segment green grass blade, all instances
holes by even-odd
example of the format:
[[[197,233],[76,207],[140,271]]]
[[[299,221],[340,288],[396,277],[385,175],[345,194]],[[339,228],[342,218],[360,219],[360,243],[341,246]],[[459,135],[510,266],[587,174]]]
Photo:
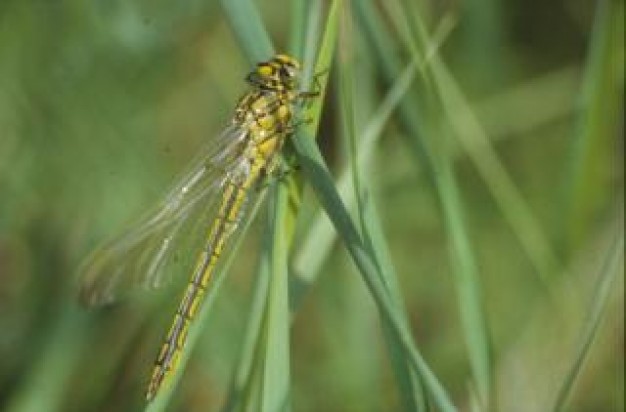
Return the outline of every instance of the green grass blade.
[[[432,152],[435,184],[441,203],[448,240],[451,246],[460,316],[467,348],[477,402],[485,410],[491,410],[493,377],[492,366],[491,343],[483,306],[482,286],[470,235],[467,228],[463,203],[454,171],[453,159],[448,153],[447,136],[441,129],[429,122],[425,126],[431,136],[440,136],[434,140],[441,140],[444,144],[434,144]],[[395,17],[410,16],[407,25],[412,34],[409,39],[416,39],[408,45],[415,60],[428,53],[429,41],[424,24],[412,4],[404,3],[404,7],[397,8],[401,13]],[[432,72],[437,67],[427,66],[423,73],[425,85],[430,86],[437,95],[438,85]],[[439,100],[433,99],[426,102],[428,107],[439,107]],[[436,64],[439,60],[435,53],[432,59]],[[418,133],[414,130],[412,137],[417,139]],[[436,117],[433,113],[425,118]]]
[[[308,6],[307,13],[306,36],[304,41],[303,48],[302,60],[304,64],[303,79],[303,84],[310,86],[310,82],[315,71],[314,64],[317,61],[318,45],[329,42],[334,42],[331,29],[327,29],[327,24],[336,24],[330,19],[331,15],[326,16],[326,24],[322,24],[324,4],[322,0],[316,0],[307,2]],[[322,25],[327,35],[320,40]]]
[[[620,232],[616,237],[608,252],[599,274],[591,302],[591,306],[587,312],[588,316],[581,334],[580,342],[573,361],[558,392],[552,411],[557,412],[563,411],[566,406],[569,397],[573,390],[576,379],[580,374],[583,366],[600,325],[612,291],[620,273],[623,275],[623,265],[624,249],[623,216],[619,220]],[[623,210],[623,203],[620,209]],[[618,269],[622,266],[622,270]]]
[[[335,234],[331,224],[326,215],[319,213],[315,219],[299,252],[294,260],[293,266],[295,274],[299,280],[299,293],[294,298],[293,311],[297,308],[306,288],[313,283],[330,251]],[[359,143],[358,162],[360,167],[364,167],[369,161],[375,145],[392,113],[408,90],[417,72],[417,64],[413,63],[407,67],[395,82],[378,109],[366,126]],[[419,383],[402,371],[404,367],[404,355],[393,347],[391,353],[392,361],[400,376],[401,390],[405,405],[418,405],[419,410],[423,409]],[[341,174],[338,186],[341,196],[349,205],[353,205],[355,201],[354,191],[352,187],[351,172],[350,167],[346,166]],[[379,257],[386,272],[391,274],[388,287],[397,302],[401,302],[400,295],[391,284],[395,278],[392,266],[387,258]],[[388,337],[390,333],[388,327],[384,327],[387,339],[394,339]],[[379,252],[383,246],[378,245],[373,248]],[[372,228],[370,233],[376,233],[376,229]],[[376,234],[372,236],[375,244]]]
[[[437,177],[438,187],[441,194],[443,211],[449,239],[454,256],[455,272],[455,282],[457,290],[461,321],[463,327],[473,379],[478,395],[479,401],[485,410],[489,410],[491,401],[491,389],[493,377],[491,367],[491,344],[483,307],[482,288],[475,257],[469,235],[466,227],[461,198],[450,159],[446,159],[437,169]]]
[[[269,288],[271,257],[272,247],[264,247],[262,251],[261,258],[259,275],[264,277],[259,281],[264,290],[254,291],[258,299],[254,308],[259,311],[251,315],[254,317],[248,326],[259,329],[252,331],[246,334],[251,338],[246,342],[246,354],[249,355],[251,361],[247,370],[242,370],[238,369],[237,372],[241,377],[241,381],[244,382],[243,390],[239,396],[235,395],[235,399],[237,402],[230,411],[244,412],[247,411],[257,411],[261,409],[263,390],[263,384],[265,361],[265,345],[266,341],[265,336],[267,316],[267,302],[269,294]],[[264,245],[272,245],[271,215],[264,235]],[[273,213],[270,209],[269,214]]]
[[[379,65],[382,74],[388,85],[392,84],[398,76],[404,66],[398,56],[396,44],[388,30],[386,30],[381,19],[370,0],[359,0],[354,3],[355,15],[366,36]],[[427,123],[423,116],[420,103],[411,95],[415,94],[411,91],[399,107],[398,114],[402,127],[420,136],[424,134],[423,125]],[[409,149],[423,169],[429,182],[434,185],[432,158],[422,139],[406,139]],[[410,104],[405,103],[408,99],[412,99]]]
[[[448,240],[451,246],[456,286],[462,325],[474,384],[479,404],[486,410],[491,409],[493,383],[491,353],[491,344],[483,306],[482,286],[470,235],[467,228],[463,203],[454,172],[454,166],[446,144],[447,136],[438,126],[430,127],[430,136],[438,136],[444,144],[435,144],[432,153],[435,159],[433,163],[436,187],[441,203]],[[415,59],[427,52],[428,38],[423,21],[413,7],[405,3],[404,16],[412,16],[406,24],[414,35],[409,38],[417,40],[410,48]],[[424,83],[429,85],[438,94],[439,85],[435,80],[438,58],[435,54],[433,59],[435,66],[426,66]],[[428,106],[439,107],[439,100],[431,99]],[[418,134],[414,133],[412,137],[416,138]]]
[[[342,32],[340,38],[341,43],[339,49],[339,63],[338,67],[339,77],[339,100],[341,123],[344,138],[347,142],[348,151],[349,166],[356,204],[356,212],[358,219],[361,236],[364,240],[366,247],[371,249],[367,236],[363,214],[364,210],[363,201],[362,184],[359,169],[357,166],[357,150],[355,124],[355,111],[353,102],[354,86],[352,83],[353,69],[352,65],[354,57],[351,53],[353,49],[353,40],[350,26],[351,22],[347,12],[343,16]]]
[[[535,218],[530,208],[499,159],[484,130],[476,118],[470,106],[444,64],[439,58],[435,57],[431,69],[435,82],[435,86],[445,111],[459,142],[475,165],[503,214],[509,222],[529,257],[534,264],[541,279],[547,286],[551,274],[561,268],[560,264],[541,226]],[[423,36],[423,24],[419,24],[417,36]]]
[[[245,331],[242,348],[239,356],[237,366],[230,385],[227,399],[221,411],[232,412],[239,410],[245,410],[244,406],[253,403],[254,393],[252,389],[255,385],[254,378],[260,375],[254,371],[262,364],[259,347],[264,311],[266,306],[269,286],[269,252],[266,247],[261,254],[258,272],[255,277],[256,281],[253,287],[253,294]],[[271,244],[271,235],[268,229],[265,234],[263,244]]]
[[[623,116],[624,82],[624,1],[602,1],[597,2],[597,11],[584,74],[582,94],[579,103],[580,114],[577,120],[577,129],[570,148],[568,173],[565,186],[567,191],[563,204],[564,218],[563,226],[565,251],[567,255],[574,251],[584,238],[589,235],[589,228],[599,209],[612,195],[610,181],[614,166],[605,160],[612,157],[623,131]]]
[[[402,403],[406,411],[427,411],[427,405],[422,381],[419,375],[411,367],[411,363],[397,338],[389,325],[383,323],[383,332],[389,349],[391,362],[398,382]],[[404,307],[403,301],[398,282],[398,276],[391,260],[390,252],[382,229],[382,225],[373,200],[369,195],[363,211],[367,231],[371,243],[371,247],[380,268],[384,284],[393,302],[399,307]],[[408,317],[405,311],[400,311],[402,321],[408,324]]]
[[[321,88],[319,97],[314,100],[308,109],[303,114],[304,118],[309,119],[307,123],[303,128],[312,136],[317,136],[317,131],[320,122],[322,107],[327,90],[325,86],[328,79],[328,72],[330,69],[336,45],[336,41],[339,24],[339,14],[343,0],[334,0],[331,4],[326,20],[324,32],[319,50],[315,63],[314,73],[310,73],[306,68],[313,65],[305,59],[304,63],[305,67],[304,73],[303,84],[307,89],[311,89],[312,74],[324,74],[319,80]]]
[[[309,285],[314,282],[323,264],[329,256],[336,233],[327,215],[320,211],[316,216],[308,231],[307,235],[297,253],[292,264],[294,274],[302,285]],[[369,163],[377,143],[381,136],[384,128],[397,106],[408,90],[415,76],[417,70],[415,64],[411,64],[403,71],[385,97],[382,102],[365,127],[358,146],[357,161],[361,169]],[[338,180],[337,187],[341,197],[351,210],[355,202],[354,191],[352,184],[350,165],[345,165]],[[294,309],[298,307],[300,301],[296,298],[293,305]]]
[[[253,65],[260,61],[267,60],[274,52],[274,48],[268,32],[265,28],[257,8],[250,0],[221,0],[221,6],[225,13],[232,30],[244,52],[250,64]]]
[[[354,72],[354,55],[349,52],[355,48],[350,44],[354,41],[351,24],[351,17],[345,13],[342,28],[339,73],[339,96],[344,139],[348,141],[349,166],[353,188],[353,197],[356,201],[356,213],[359,222],[361,235],[366,247],[374,257],[384,284],[392,300],[397,308],[404,308],[399,291],[395,274],[387,250],[386,243],[382,235],[382,230],[373,230],[374,221],[379,225],[378,216],[373,212],[372,201],[369,192],[364,185],[359,166],[355,125],[354,86],[353,82]],[[391,328],[383,321],[383,331],[390,355],[392,367],[399,386],[401,400],[406,411],[424,410],[424,396],[418,375],[410,368],[410,364],[407,360],[401,344],[395,337]],[[402,310],[398,310],[399,315],[404,323],[408,325],[406,313]]]
[[[302,128],[308,127],[311,132],[316,132],[321,118],[321,105],[324,99],[329,75],[323,71],[329,71],[335,48],[336,43],[339,15],[338,11],[342,0],[335,0],[331,5],[326,20],[317,59],[314,57],[317,50],[312,41],[317,38],[319,17],[321,13],[322,2],[318,1],[310,3],[308,34],[305,48],[304,71],[302,88],[306,90],[312,90],[313,73],[324,73],[317,79],[320,89],[320,96],[313,101],[311,106],[301,116],[309,121]],[[292,267],[292,272],[296,272],[290,287],[292,313],[300,300],[308,283],[303,283],[301,277],[303,273],[309,273],[308,269],[300,272],[297,267]],[[297,183],[301,194],[303,186],[302,176],[298,176]],[[317,239],[321,241],[320,246],[324,245],[323,239]],[[314,65],[315,69],[311,69]]]
[[[315,128],[319,125],[322,105],[325,93],[328,76],[319,76],[320,72],[313,68],[317,49],[316,42],[318,38],[321,26],[323,3],[319,1],[309,2],[308,14],[301,16],[299,31],[307,33],[306,44],[301,45],[302,49],[297,55],[304,54],[301,82],[299,86],[301,91],[306,92],[314,90],[320,94],[316,98],[308,102],[305,109],[296,115],[310,127]],[[334,51],[337,26],[337,12],[339,1],[334,1],[324,23],[324,34],[320,47],[318,58],[329,64]],[[285,234],[289,239],[293,238],[304,186],[300,174],[293,174],[288,178],[290,185],[289,212],[289,232]],[[287,142],[286,155],[293,159],[293,152],[291,142]],[[297,290],[292,282],[292,290]]]
[[[466,228],[462,204],[451,161],[447,153],[445,134],[434,122],[439,104],[436,98],[437,92],[437,84],[431,81],[433,75],[428,65],[422,75],[421,82],[423,97],[419,99],[410,94],[402,104],[401,119],[408,132],[410,145],[419,162],[426,158],[426,170],[432,181],[440,200],[455,269],[455,281],[457,288],[460,312],[474,382],[479,392],[482,404],[487,408],[490,402],[492,382],[490,344],[482,303],[480,280],[470,238]],[[389,37],[378,17],[371,9],[371,4],[367,2],[359,2],[362,20],[370,35],[380,46],[376,48],[382,60],[395,61],[394,56],[389,49]],[[407,23],[406,16],[413,16],[412,11],[404,9],[404,13],[396,13],[396,18],[401,20],[396,26],[405,25],[413,29],[413,36],[405,36],[410,39],[417,38],[408,45],[414,60],[424,60],[429,48],[429,41],[425,36],[423,27],[417,15]],[[395,64],[390,63],[382,68],[387,78],[391,78],[398,69]],[[438,61],[435,55],[432,60]]]
[[[294,142],[302,168],[318,199],[329,216],[370,291],[385,322],[389,324],[395,336],[401,343],[414,369],[420,374],[427,390],[440,410],[445,412],[457,410],[445,390],[422,358],[414,344],[410,333],[398,315],[398,310],[389,297],[385,287],[381,280],[375,261],[365,247],[356,229],[335,188],[327,168],[312,138],[302,131],[295,135]]]
[[[293,272],[298,281],[299,289],[293,300],[292,311],[296,312],[308,287],[314,283],[321,269],[322,265],[329,256],[336,233],[327,215],[320,211],[316,216],[293,262]],[[358,144],[357,163],[359,168],[365,168],[370,161],[375,148],[387,122],[400,101],[409,89],[417,71],[417,64],[411,64],[403,72],[386,95],[382,102],[365,127]],[[401,392],[405,404],[418,405],[417,410],[422,410],[418,385],[403,372],[405,363],[404,352],[397,350],[397,341],[395,346],[391,347],[391,359],[400,376]],[[373,217],[369,217],[369,232],[372,240],[373,250],[380,254],[378,259],[385,273],[389,273],[387,287],[393,299],[397,302],[401,302],[400,294],[395,285],[396,276],[390,261],[385,255],[385,246],[377,242],[377,237],[383,238]],[[346,165],[340,175],[338,186],[338,190],[341,196],[350,208],[354,208],[355,200],[355,192],[353,188],[352,171],[350,165]],[[389,327],[383,326],[386,339],[391,340]]]
[[[560,269],[561,265],[541,226],[536,219],[530,208],[496,153],[484,129],[477,119],[462,93],[446,68],[442,64],[434,71],[442,93],[443,105],[450,120],[450,124],[462,146],[471,159],[494,198],[504,216],[510,225],[537,271],[543,284],[549,286],[551,276]]]
[[[394,305],[399,308],[404,308],[402,296],[398,282],[398,278],[391,259],[391,255],[384,235],[380,218],[376,210],[375,203],[370,194],[370,189],[363,182],[361,191],[363,197],[360,208],[363,224],[362,231],[367,239],[369,248],[377,263],[383,283]],[[423,386],[420,376],[411,368],[411,364],[400,342],[394,334],[390,325],[383,323],[382,328],[389,352],[391,361],[399,386],[402,403],[406,411],[427,411],[427,406]],[[397,311],[401,319],[405,324],[409,325],[408,316],[404,310]]]
[[[510,91],[489,98],[480,104],[481,121],[486,122],[490,135],[503,139],[522,134],[563,118],[574,110],[570,100],[573,96],[569,91],[577,80],[577,71],[570,67],[566,67],[521,84]],[[315,216],[297,252],[292,264],[293,273],[303,288],[313,283],[330,253],[336,233],[326,215],[320,211]],[[370,120],[364,128],[358,147],[359,168],[368,163],[385,126],[396,107],[408,91],[417,72],[415,64],[410,64],[397,79]],[[347,206],[352,209],[355,202],[351,179],[351,172],[348,166],[344,166],[337,180],[337,189]],[[530,112],[529,107],[539,102],[548,102],[546,109],[536,114],[536,118],[511,116],[507,113]],[[298,308],[300,301],[300,295],[293,298],[293,309]],[[456,160],[461,154],[458,148],[453,147],[452,154]]]
[[[290,372],[289,359],[289,311],[287,262],[288,238],[284,235],[288,232],[287,223],[288,215],[287,211],[288,189],[285,183],[275,185],[270,209],[271,213],[271,219],[270,224],[272,236],[269,271],[270,275],[264,326],[264,334],[265,341],[263,345],[264,351],[262,396],[261,411],[271,412],[288,410]]]
[[[291,22],[288,51],[293,56],[302,57],[305,45],[304,44],[306,38],[307,18],[308,14],[307,3],[305,0],[293,0],[291,3]]]

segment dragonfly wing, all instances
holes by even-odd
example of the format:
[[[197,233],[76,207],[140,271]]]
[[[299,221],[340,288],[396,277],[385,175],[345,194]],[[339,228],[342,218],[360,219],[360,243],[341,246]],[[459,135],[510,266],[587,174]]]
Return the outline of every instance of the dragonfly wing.
[[[192,231],[192,227],[202,227],[210,218],[219,201],[222,187],[229,172],[240,167],[242,152],[246,138],[246,128],[231,125],[216,139],[207,144],[199,153],[188,169],[153,210],[124,233],[101,247],[89,256],[81,267],[81,300],[88,305],[94,305],[110,303],[121,295],[137,286],[152,288],[158,287],[167,282],[163,274],[163,267],[175,258],[180,246]]]

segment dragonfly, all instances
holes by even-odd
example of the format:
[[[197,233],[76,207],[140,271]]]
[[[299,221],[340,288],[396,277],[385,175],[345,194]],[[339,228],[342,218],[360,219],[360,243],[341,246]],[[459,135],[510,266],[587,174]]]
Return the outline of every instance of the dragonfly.
[[[300,91],[301,65],[295,58],[285,54],[277,54],[270,59],[259,63],[246,77],[248,88],[236,105],[232,119],[223,132],[205,146],[178,181],[146,216],[124,233],[98,249],[88,257],[82,267],[81,300],[88,305],[100,305],[110,303],[138,284],[153,289],[166,283],[165,267],[174,259],[190,233],[202,232],[194,242],[198,250],[198,256],[172,322],[156,358],[146,393],[148,402],[154,398],[166,380],[177,367],[186,342],[189,326],[197,315],[216,271],[232,249],[233,239],[251,216],[252,206],[270,176],[276,175],[281,163],[281,152],[285,142],[301,122],[297,117],[297,110],[304,103],[318,96],[320,90]]]

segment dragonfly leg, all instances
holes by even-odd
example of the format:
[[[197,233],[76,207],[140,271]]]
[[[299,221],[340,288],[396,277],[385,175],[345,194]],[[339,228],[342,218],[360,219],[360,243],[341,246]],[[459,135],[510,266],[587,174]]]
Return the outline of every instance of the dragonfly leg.
[[[290,161],[286,159],[281,155],[277,155],[268,165],[263,171],[263,173],[259,190],[261,190],[278,181],[283,181],[289,177],[293,173],[300,169],[300,165],[296,163],[295,158]]]
[[[314,86],[313,90],[305,91],[298,93],[297,98],[303,102],[306,107],[310,106],[315,98],[321,96],[322,86],[320,82],[320,78],[328,73],[330,69],[324,69],[314,75],[313,80]]]

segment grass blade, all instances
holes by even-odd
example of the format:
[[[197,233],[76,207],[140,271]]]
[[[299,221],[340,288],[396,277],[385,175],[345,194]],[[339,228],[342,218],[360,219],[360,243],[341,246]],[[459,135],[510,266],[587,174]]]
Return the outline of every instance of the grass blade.
[[[249,0],[221,0],[221,5],[234,34],[243,50],[250,64],[253,65],[260,61],[266,60],[275,52],[269,35],[263,24],[261,17],[255,5]]]
[[[354,73],[354,56],[349,52],[354,49],[351,43],[353,39],[351,16],[346,12],[344,16],[343,30],[340,39],[342,43],[339,70],[339,81],[340,105],[344,139],[348,141],[349,169],[351,173],[353,192],[353,197],[356,201],[355,208],[360,227],[360,231],[366,247],[374,258],[379,269],[380,274],[392,301],[398,309],[398,313],[403,323],[408,324],[407,318],[402,301],[397,284],[396,276],[391,263],[378,218],[373,210],[372,201],[361,175],[358,158],[355,125],[356,111],[353,103],[354,89],[353,81]],[[401,344],[393,334],[392,330],[384,321],[382,326],[390,357],[393,370],[399,386],[401,399],[406,411],[425,410],[424,401],[424,396],[419,376],[411,369]],[[372,227],[375,221],[378,226],[376,232]]]
[[[332,224],[326,215],[320,211],[316,216],[308,231],[307,235],[294,259],[292,268],[299,282],[303,285],[309,285],[313,283],[318,275],[322,265],[329,256],[336,233],[333,229]],[[417,70],[415,64],[411,64],[402,73],[389,91],[365,128],[360,140],[357,156],[357,162],[362,169],[371,159],[375,146],[382,134],[385,125],[390,118],[393,112],[410,87]],[[337,189],[341,197],[351,210],[355,202],[354,191],[352,184],[350,165],[346,165],[343,169],[338,180]],[[299,306],[299,299],[297,295],[294,300],[293,310]]]
[[[306,37],[306,28],[309,27],[306,23],[308,14],[307,11],[307,3],[303,0],[293,0],[291,3],[291,24],[288,49],[290,54],[293,56],[302,56],[304,48],[304,44]]]
[[[586,236],[600,205],[604,204],[612,195],[609,184],[610,176],[615,166],[605,160],[612,157],[621,135],[620,130],[623,126],[624,70],[624,1],[602,1],[597,2],[597,11],[584,74],[582,94],[579,103],[580,114],[577,120],[576,130],[570,149],[568,174],[564,185],[567,189],[566,197],[563,202],[564,217],[563,226],[564,245],[566,256],[574,251]]]
[[[549,285],[551,274],[557,272],[561,266],[541,226],[537,221],[526,202],[493,148],[483,128],[467,103],[465,98],[446,68],[441,65],[435,72],[442,91],[444,106],[451,120],[450,124],[454,130],[455,134],[472,161],[491,192],[502,213],[513,229],[521,244],[534,265],[544,285]]]
[[[401,343],[410,360],[412,366],[421,376],[429,393],[440,410],[445,412],[457,411],[444,389],[423,359],[414,344],[411,336],[405,325],[399,318],[396,307],[391,301],[381,280],[375,261],[364,246],[362,241],[333,185],[329,172],[312,138],[302,131],[294,136],[294,142],[303,171],[322,205],[329,216],[370,291],[380,311],[382,316],[392,329],[395,336]]]
[[[267,303],[269,284],[269,254],[266,247],[261,254],[258,271],[253,289],[252,303],[250,307],[242,348],[238,359],[238,363],[230,385],[227,399],[221,411],[226,412],[232,412],[240,410],[246,410],[245,406],[254,404],[254,395],[253,386],[260,383],[260,379],[254,380],[261,375],[255,371],[260,369],[261,361],[260,341],[264,315],[264,309]],[[271,235],[268,229],[265,234],[263,244],[271,244]]]
[[[448,239],[450,244],[461,317],[474,382],[478,390],[481,403],[487,408],[490,403],[492,379],[490,345],[486,321],[483,313],[480,280],[470,238],[465,223],[462,203],[454,174],[452,162],[447,153],[445,133],[433,121],[437,116],[439,103],[436,97],[439,91],[437,82],[431,82],[434,69],[427,65],[420,80],[424,97],[419,99],[413,94],[409,94],[401,106],[400,119],[408,133],[408,141],[419,163],[423,163],[440,200]],[[397,59],[390,50],[390,37],[368,2],[358,2],[362,22],[373,39],[381,59],[390,62],[383,66],[383,72],[388,79],[393,77],[398,70]],[[407,26],[412,28],[414,36],[404,36],[412,42],[407,45],[415,60],[424,61],[429,54],[428,41],[424,33],[423,25],[417,15],[405,8],[403,13],[395,13],[395,18],[400,21],[397,26]],[[407,24],[405,16],[413,16]],[[439,59],[435,54],[432,58],[436,63]]]
[[[275,185],[270,210],[271,215],[270,226],[272,236],[269,271],[270,276],[263,335],[264,339],[263,345],[264,351],[262,396],[261,411],[271,412],[288,410],[290,372],[289,361],[289,310],[287,261],[288,239],[285,235],[288,231],[287,222],[288,215],[287,210],[288,190],[285,183]]]
[[[568,371],[558,392],[552,411],[557,412],[563,411],[566,405],[568,399],[573,390],[576,379],[580,374],[583,366],[600,325],[612,291],[617,280],[619,272],[623,274],[623,269],[619,271],[620,265],[623,265],[624,247],[623,216],[619,220],[620,231],[613,242],[601,267],[591,302],[591,306],[587,311],[588,317],[584,325],[577,351],[571,366]],[[621,207],[623,211],[623,204]]]
[[[389,348],[391,361],[399,386],[400,394],[405,410],[410,411],[427,411],[427,401],[420,376],[411,367],[411,363],[402,347],[401,343],[394,334],[390,326],[383,324],[383,332]],[[374,201],[368,196],[364,204],[364,219],[367,223],[366,228],[371,243],[371,247],[380,268],[385,286],[393,302],[399,307],[404,307],[396,272],[391,260],[390,252],[383,233],[382,226]],[[408,317],[405,311],[400,312],[402,321],[408,324]]]

